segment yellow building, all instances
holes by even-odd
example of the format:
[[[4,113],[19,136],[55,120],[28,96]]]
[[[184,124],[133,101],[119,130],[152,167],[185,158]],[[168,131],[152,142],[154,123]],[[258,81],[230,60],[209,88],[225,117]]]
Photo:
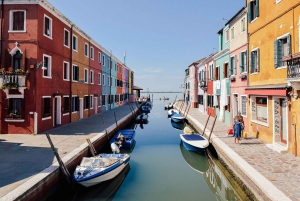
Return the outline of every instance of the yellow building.
[[[299,51],[299,26],[298,24],[300,12],[300,4],[299,0],[271,0],[267,1],[259,0],[247,0],[248,14],[248,37],[249,67],[248,86],[245,91],[249,96],[248,100],[249,104],[249,133],[258,137],[268,143],[268,146],[279,152],[287,151],[296,154],[294,143],[295,136],[294,131],[297,126],[292,126],[297,124],[297,109],[299,112],[299,106],[297,106],[298,98],[295,102],[295,98],[290,96],[294,91],[293,84],[287,80],[288,74],[287,62],[283,60],[283,57]],[[300,129],[300,120],[298,122],[299,127]]]

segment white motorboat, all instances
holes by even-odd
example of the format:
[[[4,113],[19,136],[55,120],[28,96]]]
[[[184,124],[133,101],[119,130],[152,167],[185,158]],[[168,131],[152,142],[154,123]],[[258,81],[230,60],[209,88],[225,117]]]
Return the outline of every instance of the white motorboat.
[[[129,154],[101,154],[96,157],[83,157],[83,158],[80,165],[76,167],[73,176],[76,181],[77,182],[82,185],[86,187],[92,186],[111,179],[115,177],[129,164],[130,156]]]
[[[175,114],[179,114],[179,111],[175,109],[172,109],[168,110],[168,116],[171,116]]]

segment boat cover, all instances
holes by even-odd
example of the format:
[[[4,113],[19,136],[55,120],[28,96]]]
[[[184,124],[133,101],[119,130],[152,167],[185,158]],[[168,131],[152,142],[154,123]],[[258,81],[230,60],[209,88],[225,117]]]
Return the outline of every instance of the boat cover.
[[[206,139],[199,135],[182,135],[182,138],[183,136],[186,140],[190,141],[193,141],[206,140]]]

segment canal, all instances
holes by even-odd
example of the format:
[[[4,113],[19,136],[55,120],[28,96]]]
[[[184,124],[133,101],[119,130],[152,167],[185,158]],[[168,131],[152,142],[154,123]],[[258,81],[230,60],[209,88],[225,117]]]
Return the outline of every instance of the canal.
[[[182,98],[182,94],[170,93],[165,94],[157,93],[153,93],[153,106],[148,119],[150,123],[142,125],[129,125],[129,127],[136,129],[135,145],[133,149],[129,151],[131,156],[130,165],[126,168],[114,179],[89,188],[80,187],[76,192],[71,192],[65,188],[61,188],[46,200],[141,200],[145,201],[150,200],[202,200],[206,201],[225,200],[248,200],[247,197],[239,186],[231,177],[224,167],[221,166],[215,158],[209,157],[207,153],[202,155],[192,152],[187,151],[183,145],[181,145],[179,135],[183,131],[174,128],[171,124],[171,120],[167,116],[167,111],[164,110],[164,105],[174,101],[175,96]],[[161,97],[168,97],[170,100],[164,101],[160,100]]]

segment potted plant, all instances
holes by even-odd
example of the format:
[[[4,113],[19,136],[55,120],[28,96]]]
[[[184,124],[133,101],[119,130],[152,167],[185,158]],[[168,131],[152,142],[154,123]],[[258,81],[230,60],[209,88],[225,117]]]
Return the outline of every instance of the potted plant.
[[[15,72],[15,73],[20,74],[24,74],[24,70],[20,69],[16,69]]]
[[[0,73],[1,75],[5,73],[5,68],[1,68],[0,71]]]
[[[9,67],[7,73],[9,74],[13,74],[14,73],[14,69],[11,67]]]

